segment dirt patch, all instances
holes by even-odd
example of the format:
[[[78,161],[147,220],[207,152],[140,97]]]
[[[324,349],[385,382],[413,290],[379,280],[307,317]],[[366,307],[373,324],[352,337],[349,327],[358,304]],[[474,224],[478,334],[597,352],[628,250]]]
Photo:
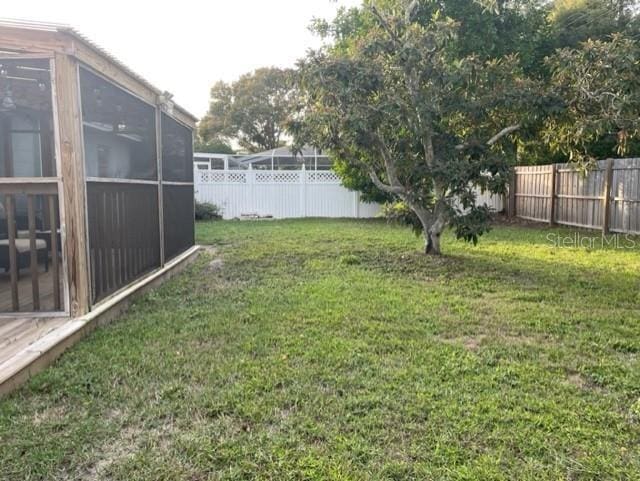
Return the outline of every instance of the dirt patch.
[[[170,438],[174,428],[172,423],[168,421],[157,427],[145,430],[138,426],[129,426],[122,429],[116,439],[109,439],[96,451],[93,462],[81,475],[72,479],[79,479],[91,481],[96,481],[105,478],[106,473],[111,466],[134,456],[143,446],[151,444],[161,451],[168,451],[170,446]],[[121,416],[120,411],[115,410],[106,414],[108,418],[115,419]]]
[[[477,351],[483,341],[487,336],[485,335],[479,335],[475,336],[465,336],[452,338],[440,337],[439,340],[447,344],[457,346],[462,346],[467,350],[473,352]]]
[[[603,392],[604,388],[595,383],[590,379],[582,374],[574,371],[567,372],[566,384],[567,383],[579,389],[583,390],[599,392]]]
[[[217,258],[208,263],[206,270],[211,273],[214,272],[218,272],[222,270],[224,266],[224,262],[221,258]]]
[[[93,465],[89,467],[85,475],[80,479],[85,479],[91,481],[102,479],[105,472],[112,464],[133,456],[137,451],[140,444],[140,439],[142,431],[138,428],[128,427],[121,431],[119,438],[115,440],[110,440],[104,444],[98,453]]]
[[[50,422],[59,420],[65,416],[67,411],[64,406],[52,406],[39,411],[33,414],[32,418],[32,422],[34,426],[39,426]]]
[[[218,250],[217,247],[210,245],[203,245],[201,249],[203,253],[207,254],[208,255],[215,256],[218,254]]]
[[[549,343],[543,338],[537,338],[532,336],[495,333],[497,334],[483,334],[455,337],[439,337],[439,340],[447,344],[464,347],[467,351],[475,352],[479,350],[482,345],[490,343],[508,346],[541,346]]]
[[[496,341],[502,344],[510,346],[540,346],[549,344],[548,340],[542,337],[531,336],[524,334],[499,334],[495,336]]]
[[[577,373],[572,373],[574,374],[570,374],[567,378],[567,382],[572,385],[581,389],[583,389],[587,386],[587,382],[583,377],[583,376]]]

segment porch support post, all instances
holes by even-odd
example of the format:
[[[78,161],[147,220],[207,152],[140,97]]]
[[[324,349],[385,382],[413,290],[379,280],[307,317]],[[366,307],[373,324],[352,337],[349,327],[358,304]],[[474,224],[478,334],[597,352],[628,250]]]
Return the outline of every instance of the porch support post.
[[[70,316],[77,317],[86,314],[90,308],[90,296],[86,200],[86,191],[83,137],[82,127],[78,62],[73,58],[63,53],[55,53],[55,99],[56,97],[60,150],[60,161],[63,192],[63,204],[65,223],[65,245],[70,305]]]
[[[157,105],[156,108],[156,139],[157,161],[158,194],[159,232],[159,240],[160,244],[159,248],[160,256],[160,263],[163,268],[165,264],[165,259],[164,224],[163,179],[163,164],[162,151],[163,147],[162,140],[162,113],[161,106]]]

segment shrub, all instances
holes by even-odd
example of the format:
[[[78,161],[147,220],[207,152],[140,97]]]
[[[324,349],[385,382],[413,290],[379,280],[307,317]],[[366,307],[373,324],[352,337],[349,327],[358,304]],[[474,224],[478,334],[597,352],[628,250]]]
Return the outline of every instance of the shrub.
[[[422,226],[416,214],[411,210],[407,204],[401,201],[383,203],[381,215],[391,223],[397,223],[409,226],[418,237],[422,232]]]
[[[195,208],[195,219],[201,221],[219,220],[222,219],[222,213],[220,207],[214,204],[206,202],[202,203],[196,201]]]

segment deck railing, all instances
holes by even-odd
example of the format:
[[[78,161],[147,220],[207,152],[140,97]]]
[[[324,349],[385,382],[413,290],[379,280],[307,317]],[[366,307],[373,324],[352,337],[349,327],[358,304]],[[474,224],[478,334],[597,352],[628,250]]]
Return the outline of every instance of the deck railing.
[[[60,269],[61,250],[60,225],[58,209],[58,186],[57,181],[46,180],[25,182],[18,179],[0,182],[0,200],[3,204],[5,231],[0,238],[0,267],[9,272],[9,289],[0,288],[7,294],[10,289],[10,302],[0,304],[0,311],[18,312],[22,310],[35,311],[59,311],[63,309]],[[51,292],[46,293],[48,298],[50,294],[53,302],[45,306],[42,301],[43,297],[40,268],[41,263],[45,265],[45,272],[49,273],[47,280],[51,279]],[[25,288],[21,280],[22,270],[29,270],[31,289],[31,305],[26,309],[21,309],[25,303]],[[26,219],[23,213],[26,207]]]

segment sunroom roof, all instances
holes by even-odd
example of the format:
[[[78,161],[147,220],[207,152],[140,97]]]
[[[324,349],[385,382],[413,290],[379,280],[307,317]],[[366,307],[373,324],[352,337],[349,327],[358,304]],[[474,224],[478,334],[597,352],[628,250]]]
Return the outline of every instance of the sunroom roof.
[[[128,75],[158,95],[165,95],[166,93],[156,87],[143,77],[131,69],[107,50],[94,42],[77,30],[69,25],[58,23],[33,21],[31,20],[9,19],[0,18],[0,27],[42,31],[62,33],[68,35],[87,46],[101,56],[107,59]],[[197,122],[198,118],[182,107],[174,103],[174,107],[193,120]]]

